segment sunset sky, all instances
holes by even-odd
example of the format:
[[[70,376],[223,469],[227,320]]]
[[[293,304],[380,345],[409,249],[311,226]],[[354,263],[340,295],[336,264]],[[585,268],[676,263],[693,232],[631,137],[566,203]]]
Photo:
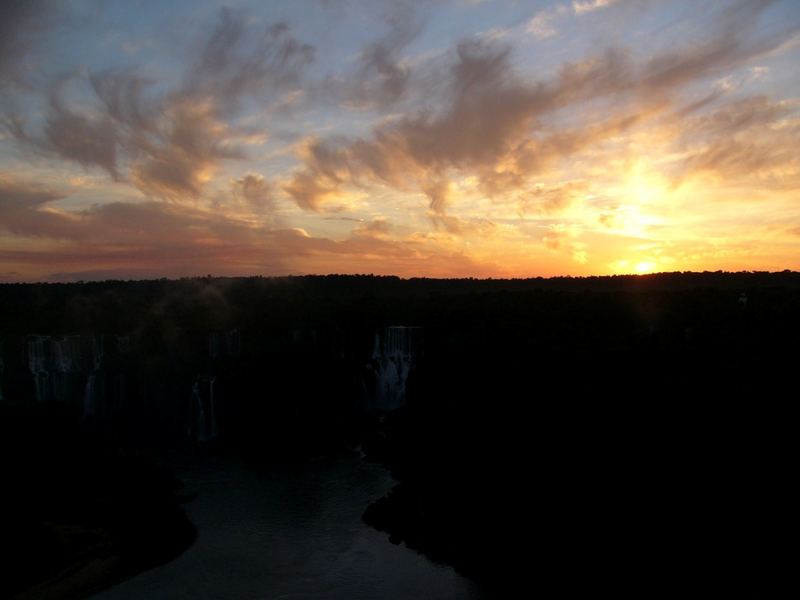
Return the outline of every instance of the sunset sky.
[[[441,277],[515,277],[697,270],[776,270],[800,268],[800,3],[796,0],[727,2],[603,0],[548,2],[513,0],[370,1],[41,1],[7,0],[0,4],[0,282],[222,275],[275,275],[317,273],[367,273]]]

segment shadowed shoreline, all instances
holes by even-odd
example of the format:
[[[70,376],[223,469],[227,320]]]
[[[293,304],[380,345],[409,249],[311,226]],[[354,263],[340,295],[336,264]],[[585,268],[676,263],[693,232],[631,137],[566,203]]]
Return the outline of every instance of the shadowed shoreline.
[[[104,441],[78,432],[76,416],[62,406],[10,406],[4,402],[0,415],[5,493],[2,501],[3,539],[7,569],[3,584],[3,593],[20,600],[37,598],[81,598],[174,558],[193,543],[197,533],[179,504],[186,499],[180,482],[163,463],[147,453],[118,449]]]

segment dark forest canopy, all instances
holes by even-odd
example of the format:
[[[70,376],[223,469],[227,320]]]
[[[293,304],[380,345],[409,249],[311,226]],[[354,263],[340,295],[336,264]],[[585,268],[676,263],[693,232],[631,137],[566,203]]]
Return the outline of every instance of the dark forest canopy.
[[[664,272],[648,274],[634,274],[583,276],[567,276],[516,278],[438,278],[418,277],[404,278],[392,275],[375,275],[370,273],[346,274],[232,277],[218,277],[210,274],[203,277],[166,278],[133,280],[110,279],[106,280],[65,282],[34,282],[0,283],[0,288],[33,286],[64,287],[79,285],[95,286],[105,284],[204,281],[250,281],[254,280],[278,284],[294,282],[335,282],[355,285],[370,282],[381,285],[402,283],[425,286],[460,285],[464,284],[490,286],[495,288],[516,287],[546,288],[550,287],[571,286],[594,288],[621,286],[636,284],[648,287],[656,287],[676,285],[691,286],[718,285],[722,283],[758,285],[767,283],[785,285],[789,283],[800,284],[800,272],[786,269],[778,272],[762,271],[706,271],[700,272],[686,271]]]
[[[84,364],[99,344],[110,350],[92,376],[108,385],[98,393],[97,427],[117,444],[158,448],[189,444],[190,404],[213,378],[221,448],[269,464],[332,455],[361,441],[368,456],[387,465],[402,483],[364,515],[368,523],[441,562],[450,564],[492,590],[530,584],[526,575],[535,568],[540,588],[584,585],[573,576],[576,565],[614,590],[624,583],[637,598],[650,582],[704,576],[710,596],[724,578],[735,588],[764,591],[783,559],[768,532],[781,530],[779,511],[793,432],[787,430],[800,332],[800,272],[718,272],[521,280],[435,279],[346,275],[18,284],[0,285],[0,356],[5,364],[0,382],[7,410],[34,415],[28,428],[19,427],[20,415],[4,419],[7,462],[13,465],[23,445],[42,456],[42,465],[71,445],[41,432],[38,411],[59,410],[76,418],[88,395],[89,368],[52,377],[65,403],[37,401],[39,375],[27,359],[40,341],[44,359],[55,353],[43,348],[74,348]],[[369,398],[365,391],[376,364],[377,331],[407,324],[422,332],[419,359],[407,381],[406,402],[378,424],[364,414]],[[24,508],[36,486],[24,485],[15,500]],[[57,429],[68,423],[60,411],[52,418]],[[223,340],[229,333],[236,342],[222,352]]]
[[[522,305],[528,305],[531,293],[541,300],[562,294],[611,294],[624,303],[675,306],[671,295],[678,294],[687,303],[705,291],[731,294],[734,301],[743,293],[784,289],[780,302],[795,302],[800,285],[800,273],[788,270],[780,272],[681,272],[640,275],[514,279],[436,279],[365,275],[321,275],[231,278],[211,276],[173,280],[107,281],[64,283],[17,283],[0,285],[0,337],[19,334],[85,332],[126,333],[139,329],[145,322],[173,323],[204,328],[245,327],[252,323],[260,328],[271,323],[338,321],[351,317],[365,325],[382,325],[413,320],[433,325],[452,316],[452,310],[465,303],[464,309],[477,302],[473,308],[496,306],[499,300],[493,295],[513,293]],[[638,307],[634,312],[650,314],[661,309]]]
[[[270,277],[261,276],[243,277],[220,277],[212,276],[171,279],[116,280],[61,282],[0,283],[0,291],[7,293],[9,289],[78,289],[88,291],[119,289],[154,291],[164,290],[168,286],[176,286],[203,283],[258,285],[275,292],[294,289],[298,286],[311,290],[337,289],[344,291],[428,292],[433,291],[460,292],[550,289],[556,290],[627,291],[662,289],[684,289],[702,287],[717,287],[730,288],[760,286],[800,286],[800,272],[787,269],[779,272],[757,271],[739,271],[669,272],[639,275],[628,274],[579,277],[567,276],[523,278],[431,278],[421,277],[405,278],[389,275],[357,274],[302,275]]]

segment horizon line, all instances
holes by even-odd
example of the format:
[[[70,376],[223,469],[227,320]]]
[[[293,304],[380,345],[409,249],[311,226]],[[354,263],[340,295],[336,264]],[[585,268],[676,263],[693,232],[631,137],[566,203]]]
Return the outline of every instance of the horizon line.
[[[453,277],[433,277],[419,276],[407,277],[391,274],[359,273],[302,273],[283,275],[216,275],[212,274],[172,277],[115,278],[60,280],[25,280],[0,282],[0,286],[27,285],[75,285],[95,283],[119,283],[169,281],[173,282],[207,280],[263,279],[276,280],[337,277],[342,278],[368,278],[405,281],[442,281],[511,282],[569,280],[610,279],[631,278],[644,279],[679,275],[683,276],[700,275],[783,275],[791,274],[800,275],[800,270],[784,269],[779,271],[753,270],[729,271],[725,270],[683,271],[662,271],[650,273],[631,273],[584,275],[560,275],[517,277],[475,277],[471,276]]]

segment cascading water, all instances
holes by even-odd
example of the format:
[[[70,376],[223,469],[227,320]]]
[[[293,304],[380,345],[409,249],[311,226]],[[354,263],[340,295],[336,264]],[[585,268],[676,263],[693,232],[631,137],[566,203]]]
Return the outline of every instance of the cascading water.
[[[406,402],[407,382],[421,355],[422,343],[422,327],[393,326],[384,328],[376,332],[374,348],[371,363],[367,368],[372,371],[372,385],[367,385],[367,389],[372,388],[368,396],[368,409],[374,411],[388,411],[396,409]]]
[[[82,407],[84,416],[94,415],[103,410],[104,396],[107,371],[106,336],[98,335],[49,336],[37,335],[29,335],[25,343],[25,351],[28,369],[33,377],[33,388],[36,400],[40,402],[54,401],[74,404]],[[111,345],[111,355],[120,354],[130,350],[130,339],[126,338],[116,338],[117,345]],[[123,375],[119,373],[120,381]]]
[[[209,375],[199,375],[192,386],[192,392],[188,432],[190,439],[202,443],[206,443],[216,438],[218,434],[214,394],[214,383],[217,377]]]
[[[241,346],[240,335],[237,329],[226,331],[210,333],[208,337],[209,351],[209,357],[216,358],[225,356],[230,357],[239,355]]]
[[[49,377],[46,371],[34,373],[34,382],[36,399],[40,402],[44,402],[50,399],[49,388],[50,390],[49,381]]]
[[[86,368],[84,358],[85,354],[82,347],[84,339],[80,336],[69,336],[53,341],[54,353],[56,357],[53,381],[54,399],[59,402],[79,401],[82,389],[82,382]]]
[[[83,417],[91,417],[95,415],[97,408],[96,379],[96,375],[91,373],[87,378],[83,408]]]
[[[214,390],[214,386],[215,378],[212,378],[209,382],[209,431],[211,439],[216,438],[218,435],[215,407]]]
[[[26,342],[26,351],[28,367],[34,379],[34,385],[36,400],[42,402],[49,400],[49,383],[47,359],[45,352],[45,343],[50,338],[43,336],[29,336]]]
[[[120,354],[126,354],[130,352],[131,348],[131,341],[129,336],[116,336],[116,342],[117,352]]]
[[[52,352],[52,370],[61,373],[69,373],[82,371],[82,365],[81,338],[78,336],[71,336],[58,339],[47,338]]]
[[[34,374],[46,370],[46,359],[44,349],[44,341],[50,338],[42,336],[29,336],[26,346],[29,370]]]
[[[104,351],[104,336],[91,336],[92,366],[95,371],[100,371],[103,366],[103,361],[105,356]]]
[[[82,414],[85,426],[102,427],[142,410],[136,400],[142,390],[141,384],[127,385],[127,381],[136,360],[130,336],[90,335],[55,336],[45,335],[28,335],[23,342],[23,367],[29,374],[30,395],[42,403],[56,402],[70,405]],[[188,411],[182,419],[188,439],[207,444],[218,437],[216,376],[207,371],[198,375],[191,384]],[[241,355],[240,331],[234,329],[210,334],[208,351],[212,358],[228,359]],[[175,407],[167,402],[165,406],[156,408],[164,414]],[[134,391],[133,404],[126,405],[126,396]]]
[[[83,402],[83,418],[92,418],[96,416],[101,408],[99,405],[104,400],[103,395],[98,393],[98,388],[104,391],[104,380],[105,354],[104,350],[105,346],[105,341],[104,336],[92,336],[90,339],[89,350],[91,357],[90,366],[91,372],[87,374],[85,390]]]
[[[220,354],[221,344],[221,336],[218,332],[213,332],[208,335],[209,353],[209,357],[213,358],[217,358]]]

